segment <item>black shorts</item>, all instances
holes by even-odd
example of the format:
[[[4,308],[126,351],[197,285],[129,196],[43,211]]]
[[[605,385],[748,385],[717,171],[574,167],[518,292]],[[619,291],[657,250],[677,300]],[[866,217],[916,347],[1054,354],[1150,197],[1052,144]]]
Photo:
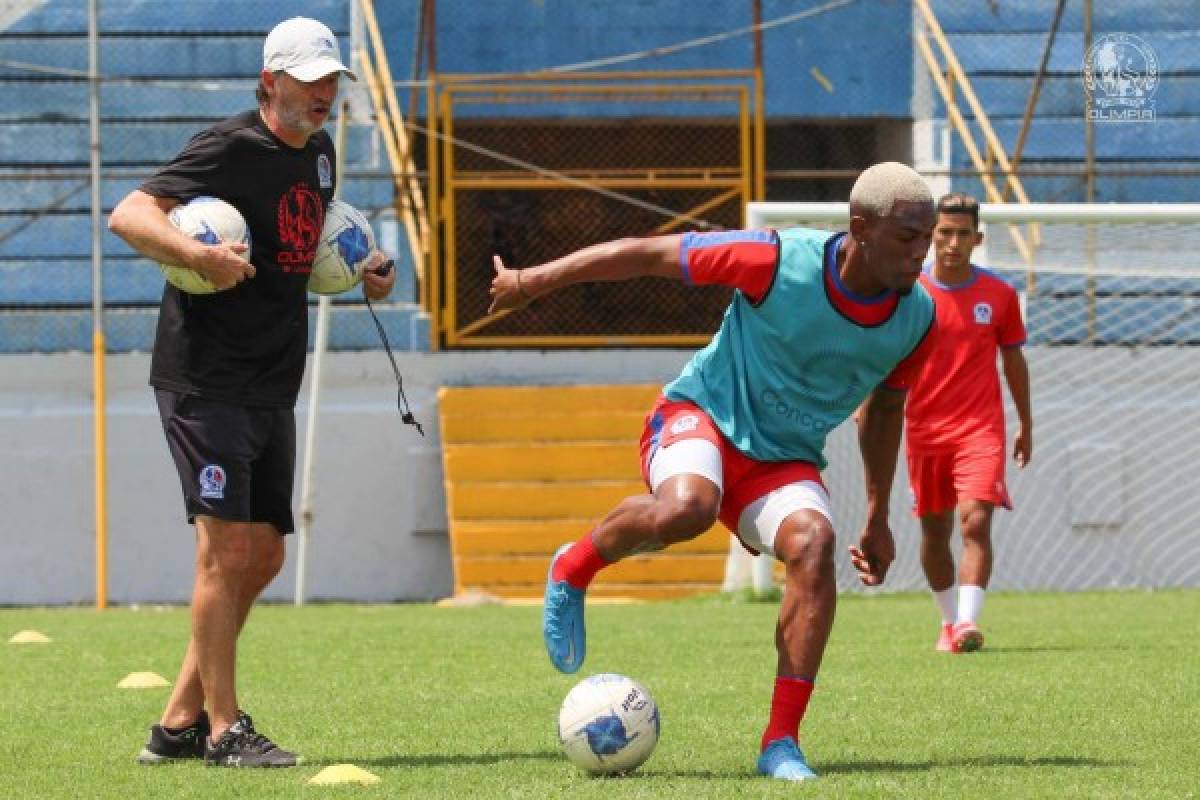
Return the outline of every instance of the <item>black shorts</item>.
[[[196,515],[208,515],[222,520],[271,523],[283,535],[295,530],[291,507],[295,461],[295,412],[289,408],[246,407],[155,388],[155,395],[168,445],[180,478],[189,523],[193,523]]]

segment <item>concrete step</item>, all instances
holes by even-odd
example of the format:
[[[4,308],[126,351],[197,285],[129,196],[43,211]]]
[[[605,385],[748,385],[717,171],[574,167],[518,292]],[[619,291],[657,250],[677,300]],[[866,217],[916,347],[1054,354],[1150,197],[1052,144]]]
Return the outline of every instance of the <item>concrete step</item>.
[[[446,387],[438,391],[447,503],[456,590],[480,589],[499,596],[535,601],[543,595],[546,570],[553,552],[560,544],[580,539],[623,499],[648,492],[641,479],[637,445],[645,415],[662,389],[655,384],[599,386]],[[654,599],[717,591],[723,578],[730,534],[718,525],[696,539],[661,552],[631,557],[601,572],[589,596]]]
[[[493,557],[498,553],[527,556],[550,554],[565,542],[576,541],[595,527],[597,520],[580,518],[554,518],[550,519],[508,519],[458,520],[453,529],[453,548],[456,555],[466,558],[485,556]],[[672,546],[665,554],[703,553],[724,554],[728,549],[730,535],[723,525],[717,524],[707,532],[692,540]]]
[[[452,520],[473,519],[546,519],[569,517],[600,518],[626,497],[644,494],[648,491],[640,480],[614,481],[589,481],[471,482],[459,480],[453,472],[447,472],[446,477],[448,515]]]
[[[646,413],[662,388],[657,385],[643,384],[615,385],[509,386],[445,387],[439,391],[439,407],[444,417],[464,415],[481,416],[527,416],[548,413],[560,414],[625,412]]]
[[[543,443],[552,442],[587,441],[593,443],[603,441],[622,442],[629,448],[638,441],[645,419],[653,400],[649,400],[642,410],[626,411],[560,413],[544,411],[536,414],[474,414],[449,417],[444,420],[442,432],[443,443],[456,444],[468,444],[499,443],[525,440]]]
[[[629,557],[607,568],[597,575],[596,585],[616,583],[633,584],[662,583],[683,583],[720,584],[724,575],[725,553],[714,554],[642,555]],[[477,557],[460,559],[457,563],[458,578],[464,586],[484,588],[509,585],[538,586],[538,596],[544,593],[544,584],[549,562],[549,554],[525,557]]]
[[[634,481],[641,477],[637,448],[627,441],[606,442],[574,441],[547,442],[532,440],[524,443],[484,444],[444,444],[443,451],[445,468],[463,481],[582,481],[611,480]]]

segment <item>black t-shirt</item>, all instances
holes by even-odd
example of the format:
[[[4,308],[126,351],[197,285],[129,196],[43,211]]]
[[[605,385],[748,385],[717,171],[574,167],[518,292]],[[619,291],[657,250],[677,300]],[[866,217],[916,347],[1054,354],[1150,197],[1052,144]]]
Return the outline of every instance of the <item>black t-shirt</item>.
[[[146,194],[188,201],[197,196],[215,196],[235,206],[246,220],[251,234],[250,257],[257,274],[233,288],[207,295],[190,295],[167,284],[162,298],[151,367],[150,385],[160,388],[248,406],[294,407],[303,375],[307,343],[307,283],[327,208],[334,194],[334,146],[328,134],[318,130],[301,149],[290,147],[270,132],[256,110],[227,119],[197,134],[180,153],[140,187]]]

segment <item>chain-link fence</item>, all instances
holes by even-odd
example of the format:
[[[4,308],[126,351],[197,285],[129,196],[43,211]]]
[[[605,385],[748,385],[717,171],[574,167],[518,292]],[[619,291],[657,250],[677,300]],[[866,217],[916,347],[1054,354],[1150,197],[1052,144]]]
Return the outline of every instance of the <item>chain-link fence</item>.
[[[753,73],[714,74],[657,73],[642,75],[576,75],[569,77],[450,81],[440,92],[443,146],[438,171],[446,216],[442,228],[444,241],[446,328],[449,345],[644,343],[699,343],[714,331],[730,296],[726,289],[693,289],[671,282],[646,279],[616,284],[585,284],[559,292],[552,301],[510,314],[487,315],[493,253],[512,266],[529,266],[556,258],[590,244],[627,236],[686,229],[739,227],[743,207],[753,194]],[[586,115],[564,111],[573,104],[583,104]]]

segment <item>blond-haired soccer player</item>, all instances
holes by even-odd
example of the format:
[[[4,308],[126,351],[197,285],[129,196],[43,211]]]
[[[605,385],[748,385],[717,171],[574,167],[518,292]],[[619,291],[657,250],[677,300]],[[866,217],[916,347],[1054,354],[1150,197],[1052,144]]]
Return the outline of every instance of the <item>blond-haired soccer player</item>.
[[[1032,456],[1032,423],[1029,372],[1021,350],[1026,335],[1016,292],[1000,278],[971,262],[972,250],[982,242],[977,201],[968,195],[951,192],[940,199],[933,239],[935,258],[919,281],[935,301],[940,337],[909,394],[905,412],[907,461],[914,508],[922,527],[921,562],[943,620],[935,649],[953,653],[977,651],[984,643],[978,622],[992,569],[991,523],[995,506],[1011,507],[1005,480],[1006,442],[1004,413],[996,363],[999,351],[1006,381],[1020,421],[1011,452],[1017,464],[1023,468]],[[963,539],[963,555],[958,569],[960,585],[955,593],[955,565],[950,546],[957,508]]]
[[[769,719],[761,741],[757,771],[776,779],[799,781],[815,778],[796,740],[831,628],[836,604],[835,537],[828,496],[820,478],[826,436],[865,400],[860,439],[866,474],[868,522],[849,555],[864,585],[881,584],[895,554],[887,508],[902,428],[905,390],[930,345],[935,309],[925,290],[915,285],[929,245],[934,218],[933,198],[921,177],[905,165],[886,162],[861,173],[850,194],[849,233],[800,229],[692,233],[615,241],[590,247],[539,266],[517,271],[496,260],[492,309],[511,309],[574,283],[655,276],[696,285],[719,284],[737,289],[718,333],[665,389],[648,416],[641,443],[643,475],[651,492],[625,499],[582,539],[561,548],[550,563],[542,629],[550,661],[560,672],[576,672],[585,657],[584,595],[596,572],[627,556],[695,538],[720,519],[750,550],[772,554],[786,565],[786,584],[775,637],[777,658]]]

